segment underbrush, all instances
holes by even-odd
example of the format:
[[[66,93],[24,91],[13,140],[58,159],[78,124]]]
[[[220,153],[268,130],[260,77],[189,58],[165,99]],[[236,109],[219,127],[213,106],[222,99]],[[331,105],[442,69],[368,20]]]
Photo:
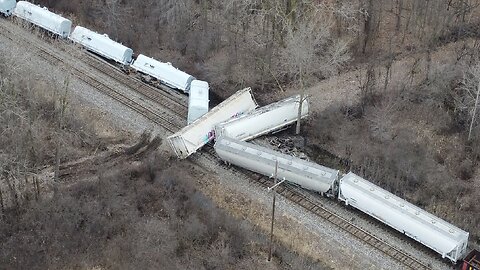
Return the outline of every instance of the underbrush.
[[[21,204],[26,200],[38,198],[41,188],[45,186],[38,176],[45,168],[80,158],[98,149],[102,150],[106,147],[107,139],[97,136],[94,127],[94,121],[81,115],[75,106],[71,105],[69,94],[71,90],[68,77],[63,80],[57,80],[39,75],[34,71],[15,62],[17,52],[12,52],[11,58],[2,58],[0,62],[0,124],[1,128],[0,137],[0,210]]]
[[[51,200],[46,200],[26,206],[5,214],[3,222],[5,226],[0,226],[0,265],[8,269],[85,268],[99,267],[110,269],[258,269],[262,267],[269,269],[324,269],[320,264],[311,262],[291,252],[277,244],[272,263],[266,263],[266,250],[268,238],[246,221],[234,219],[222,210],[218,208],[192,185],[196,180],[186,173],[186,168],[175,168],[161,157],[150,157],[140,162],[132,162],[128,165],[120,164],[111,170],[98,172],[98,178],[92,181],[82,181],[62,190]]]
[[[324,148],[340,157],[345,166],[344,170],[351,170],[391,192],[470,232],[472,242],[480,246],[480,206],[477,202],[480,195],[479,185],[474,183],[478,177],[476,168],[479,162],[479,128],[474,129],[472,139],[468,141],[468,117],[451,106],[457,74],[444,72],[433,76],[418,85],[393,88],[387,92],[376,91],[373,102],[356,104],[351,106],[332,106],[316,117],[305,130],[313,148]]]

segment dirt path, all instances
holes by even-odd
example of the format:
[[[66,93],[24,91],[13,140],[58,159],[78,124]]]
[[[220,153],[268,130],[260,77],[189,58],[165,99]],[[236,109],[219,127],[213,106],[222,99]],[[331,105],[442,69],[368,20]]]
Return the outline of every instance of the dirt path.
[[[306,92],[310,98],[311,110],[312,113],[320,113],[330,106],[335,105],[349,105],[357,103],[360,98],[361,86],[363,82],[364,84],[367,67],[363,65],[358,67],[351,71],[346,72],[319,82],[312,86],[307,88]],[[415,53],[393,62],[391,68],[390,75],[387,91],[394,85],[401,85],[405,83],[409,83],[413,76],[413,83],[416,83],[424,79],[426,75],[425,71],[427,63],[425,54]],[[431,73],[442,69],[445,65],[452,64],[455,59],[454,54],[456,49],[464,43],[452,43],[438,48],[431,56]],[[299,89],[295,87],[291,87],[282,92],[276,93],[264,96],[266,100],[276,100],[300,93]],[[376,68],[379,85],[383,86],[384,81],[385,67],[380,66]]]

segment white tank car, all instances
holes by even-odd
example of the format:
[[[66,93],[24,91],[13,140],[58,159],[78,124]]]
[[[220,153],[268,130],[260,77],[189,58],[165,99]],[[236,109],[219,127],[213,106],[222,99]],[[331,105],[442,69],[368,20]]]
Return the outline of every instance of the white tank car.
[[[245,88],[245,89],[238,91],[191,124],[185,127],[176,133],[167,138],[168,141],[178,158],[183,159],[187,157],[195,152],[204,145],[215,138],[214,129],[215,125],[231,118],[236,117],[254,110],[258,105],[254,99],[250,88]]]
[[[16,1],[14,0],[0,0],[0,14],[2,14],[5,16],[10,16],[14,10],[14,9],[16,5]]]
[[[293,123],[297,120],[300,101],[300,94],[260,108],[252,112],[235,119],[230,120],[226,122],[221,123],[215,127],[216,136],[226,136],[235,139],[245,141],[250,140],[259,136],[279,130]],[[301,117],[304,118],[308,116],[308,99],[303,100]]]
[[[346,204],[358,209],[399,231],[441,254],[443,258],[447,258],[454,262],[462,258],[466,251],[468,241],[469,233],[464,231],[449,223],[404,200],[360,177],[351,172],[339,180],[339,191],[338,198]]]
[[[224,161],[267,176],[273,176],[276,161],[278,161],[278,166],[277,177],[298,185],[306,189],[322,193],[329,193],[333,194],[335,191],[335,183],[337,179],[339,171],[332,169],[272,150],[268,148],[222,136],[217,138],[214,148],[219,157]]]
[[[67,38],[70,34],[72,25],[71,21],[59,15],[49,11],[46,7],[37,6],[26,1],[19,1],[16,6],[13,13],[16,16],[23,19],[44,29],[58,35],[63,38]]]
[[[148,57],[142,54],[140,54],[131,66],[131,67],[140,72],[148,75],[158,80],[164,84],[172,88],[181,90],[186,93],[189,93],[190,85],[195,78],[192,76],[172,66],[171,63],[164,63]]]
[[[193,80],[191,84],[189,96],[188,106],[188,110],[187,123],[188,125],[192,123],[199,118],[208,112],[209,106],[209,85],[207,82],[198,80]]]
[[[80,26],[76,26],[70,37],[71,40],[83,46],[87,49],[104,57],[119,63],[123,65],[129,65],[132,61],[133,50],[119,43],[112,40],[105,34],[100,34]]]

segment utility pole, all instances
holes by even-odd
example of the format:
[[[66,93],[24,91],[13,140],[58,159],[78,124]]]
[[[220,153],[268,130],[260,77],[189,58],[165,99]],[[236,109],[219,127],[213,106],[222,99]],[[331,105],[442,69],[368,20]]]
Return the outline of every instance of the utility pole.
[[[268,191],[272,191],[273,189],[273,194],[272,213],[271,225],[270,236],[269,249],[268,260],[270,263],[272,255],[273,237],[274,222],[275,210],[276,192],[275,188],[279,185],[283,183],[285,180],[284,178],[282,181],[277,184],[278,159],[275,164],[274,181],[274,185],[271,187],[267,188]]]

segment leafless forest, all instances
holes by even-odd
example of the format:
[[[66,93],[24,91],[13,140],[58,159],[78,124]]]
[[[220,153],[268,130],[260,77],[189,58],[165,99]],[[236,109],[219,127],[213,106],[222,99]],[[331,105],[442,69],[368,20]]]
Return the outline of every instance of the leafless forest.
[[[353,103],[333,104],[313,118],[305,129],[311,151],[314,156],[317,148],[326,149],[341,159],[343,164],[392,191],[471,232],[474,243],[480,244],[480,207],[476,200],[480,195],[480,182],[477,167],[480,156],[480,136],[476,111],[480,77],[478,16],[480,12],[479,2],[472,0],[413,1],[409,0],[383,1],[364,0],[336,1],[287,0],[283,1],[255,0],[203,1],[125,1],[115,0],[74,2],[45,0],[40,2],[72,16],[80,23],[103,30],[136,50],[172,63],[191,73],[212,83],[214,91],[220,96],[227,96],[243,86],[253,86],[257,93],[272,97],[272,92],[280,93],[287,88],[302,89],[347,72],[356,71],[360,98]],[[392,71],[396,63],[408,58],[412,60],[407,65]],[[436,59],[437,54],[446,55],[443,60]]]
[[[319,262],[312,261],[296,254],[280,244],[276,245],[273,263],[266,263],[265,250],[268,239],[261,231],[245,220],[239,220],[220,209],[192,185],[195,176],[186,173],[187,168],[172,167],[165,155],[154,152],[161,142],[160,138],[149,139],[148,132],[141,136],[135,144],[108,151],[107,146],[122,143],[124,138],[98,137],[92,124],[94,119],[81,117],[69,102],[68,80],[63,82],[46,78],[37,78],[26,70],[19,70],[12,61],[2,57],[0,68],[0,122],[3,128],[1,134],[0,167],[2,171],[0,186],[0,268],[5,269],[248,269],[257,269],[265,267],[269,269],[328,269]],[[96,152],[107,153],[85,160],[80,159]]]
[[[307,142],[307,152],[320,163],[346,170],[350,169],[385,188],[470,232],[472,246],[480,246],[480,175],[478,169],[480,158],[480,130],[478,117],[480,73],[480,3],[476,0],[396,0],[392,1],[352,0],[345,1],[271,0],[155,0],[133,1],[111,0],[96,1],[43,0],[36,1],[72,18],[74,22],[98,30],[144,54],[167,61],[188,72],[211,83],[212,91],[225,98],[243,86],[252,86],[262,101],[294,89],[297,93],[328,81],[334,89],[345,74],[354,74],[359,98],[325,105],[326,109],[317,112],[302,129]],[[34,177],[44,166],[56,164],[58,159],[73,160],[95,149],[103,149],[113,141],[96,136],[88,120],[76,118],[72,107],[65,104],[64,94],[69,80],[50,84],[36,84],[30,79],[14,79],[9,68],[4,63],[0,68],[0,123],[3,128],[0,134],[0,152],[2,220],[7,226],[0,227],[0,265],[33,268],[56,268],[106,265],[114,268],[151,267],[166,268],[181,265],[195,269],[201,264],[206,269],[258,269],[264,262],[253,252],[267,239],[248,224],[234,219],[214,206],[208,199],[184,183],[190,181],[168,168],[168,160],[149,156],[137,166],[98,172],[101,176],[95,181],[71,185],[68,189],[52,191],[52,200],[37,200],[39,188]],[[277,258],[288,257],[293,265],[278,264],[278,269],[320,267],[279,247]],[[18,179],[24,179],[26,193],[11,185]],[[11,198],[7,207],[2,196]],[[11,254],[23,254],[15,260]],[[38,96],[39,89],[48,94]]]

